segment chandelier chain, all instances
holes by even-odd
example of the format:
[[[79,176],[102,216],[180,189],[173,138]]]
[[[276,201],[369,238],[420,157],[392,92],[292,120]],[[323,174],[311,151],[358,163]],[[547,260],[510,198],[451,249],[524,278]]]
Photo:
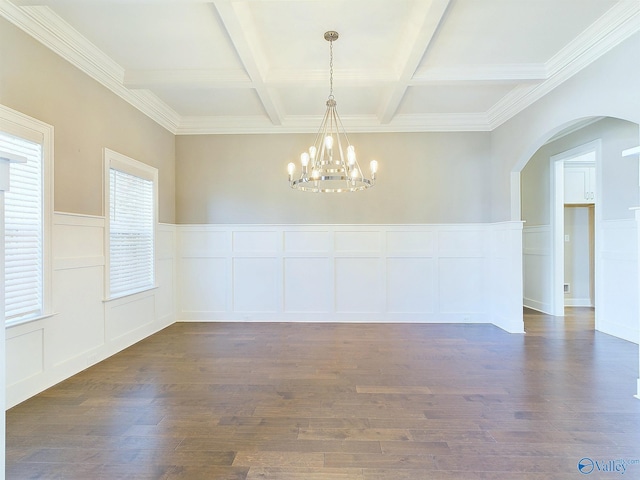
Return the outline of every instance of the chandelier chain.
[[[333,42],[334,41],[330,40],[330,93],[329,97],[333,99]]]

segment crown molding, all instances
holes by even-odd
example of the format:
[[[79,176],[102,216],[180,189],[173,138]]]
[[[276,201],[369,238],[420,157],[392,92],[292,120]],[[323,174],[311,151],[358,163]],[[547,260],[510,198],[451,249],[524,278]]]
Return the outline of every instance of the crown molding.
[[[17,7],[7,0],[0,0],[0,14],[9,21],[117,95],[166,129],[175,134],[180,121],[179,115],[149,91],[141,90],[130,90],[123,85],[124,69],[115,62],[52,11],[49,7],[38,6],[28,7]]]
[[[516,89],[497,103],[487,112],[493,130],[528,107],[612,49],[640,30],[640,2],[633,0],[628,0],[614,6],[545,64],[548,75],[547,80],[530,88],[520,88]]]
[[[640,3],[636,0],[628,0],[615,5],[549,60],[546,64],[550,79],[561,73],[571,76],[594,61],[633,34],[640,30]]]
[[[454,132],[470,131],[487,132],[491,130],[486,114],[443,114],[415,115],[397,115],[390,124],[380,124],[377,116],[350,116],[342,117],[344,127],[351,133],[387,133]],[[310,116],[286,117],[281,125],[273,125],[265,118],[236,116],[236,117],[193,117],[184,117],[176,133],[178,135],[229,134],[272,134],[276,133],[287,134],[296,133],[315,134],[322,120],[322,116]]]

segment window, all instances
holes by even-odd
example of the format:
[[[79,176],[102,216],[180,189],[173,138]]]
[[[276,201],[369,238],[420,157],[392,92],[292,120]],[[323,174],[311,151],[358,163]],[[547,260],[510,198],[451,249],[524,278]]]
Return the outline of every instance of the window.
[[[105,191],[107,195],[106,204],[109,208],[107,225],[108,263],[108,298],[115,298],[143,291],[155,287],[155,232],[157,205],[157,169],[107,149],[105,149],[105,158],[107,187]]]
[[[11,163],[9,167],[10,190],[5,193],[5,308],[6,324],[11,325],[43,317],[47,314],[50,307],[50,275],[51,269],[49,249],[50,242],[51,200],[52,128],[49,126],[4,107],[0,107],[0,155],[6,158],[21,159],[20,163]]]

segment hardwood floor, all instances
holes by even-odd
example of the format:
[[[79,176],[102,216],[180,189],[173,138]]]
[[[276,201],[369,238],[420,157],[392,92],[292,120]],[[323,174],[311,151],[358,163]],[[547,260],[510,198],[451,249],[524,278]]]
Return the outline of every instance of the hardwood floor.
[[[489,325],[179,323],[7,411],[7,479],[245,479],[478,480],[581,479],[577,463],[585,457],[598,461],[597,467],[624,465],[626,478],[640,478],[640,403],[634,398],[639,346],[593,331],[593,315],[589,309],[574,309],[565,319],[526,312],[526,335],[511,335]]]

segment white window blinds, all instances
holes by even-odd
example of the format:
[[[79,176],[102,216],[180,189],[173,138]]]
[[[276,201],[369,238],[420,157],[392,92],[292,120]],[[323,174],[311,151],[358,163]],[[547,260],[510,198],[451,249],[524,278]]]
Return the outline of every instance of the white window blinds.
[[[115,297],[137,292],[154,287],[154,182],[114,168],[109,168],[110,220],[109,230],[109,256],[110,296]]]
[[[43,310],[43,172],[42,145],[6,133],[0,132],[0,151],[27,158],[27,163],[11,163],[10,168],[10,191],[5,194],[5,311],[7,321],[20,320],[41,314]]]

